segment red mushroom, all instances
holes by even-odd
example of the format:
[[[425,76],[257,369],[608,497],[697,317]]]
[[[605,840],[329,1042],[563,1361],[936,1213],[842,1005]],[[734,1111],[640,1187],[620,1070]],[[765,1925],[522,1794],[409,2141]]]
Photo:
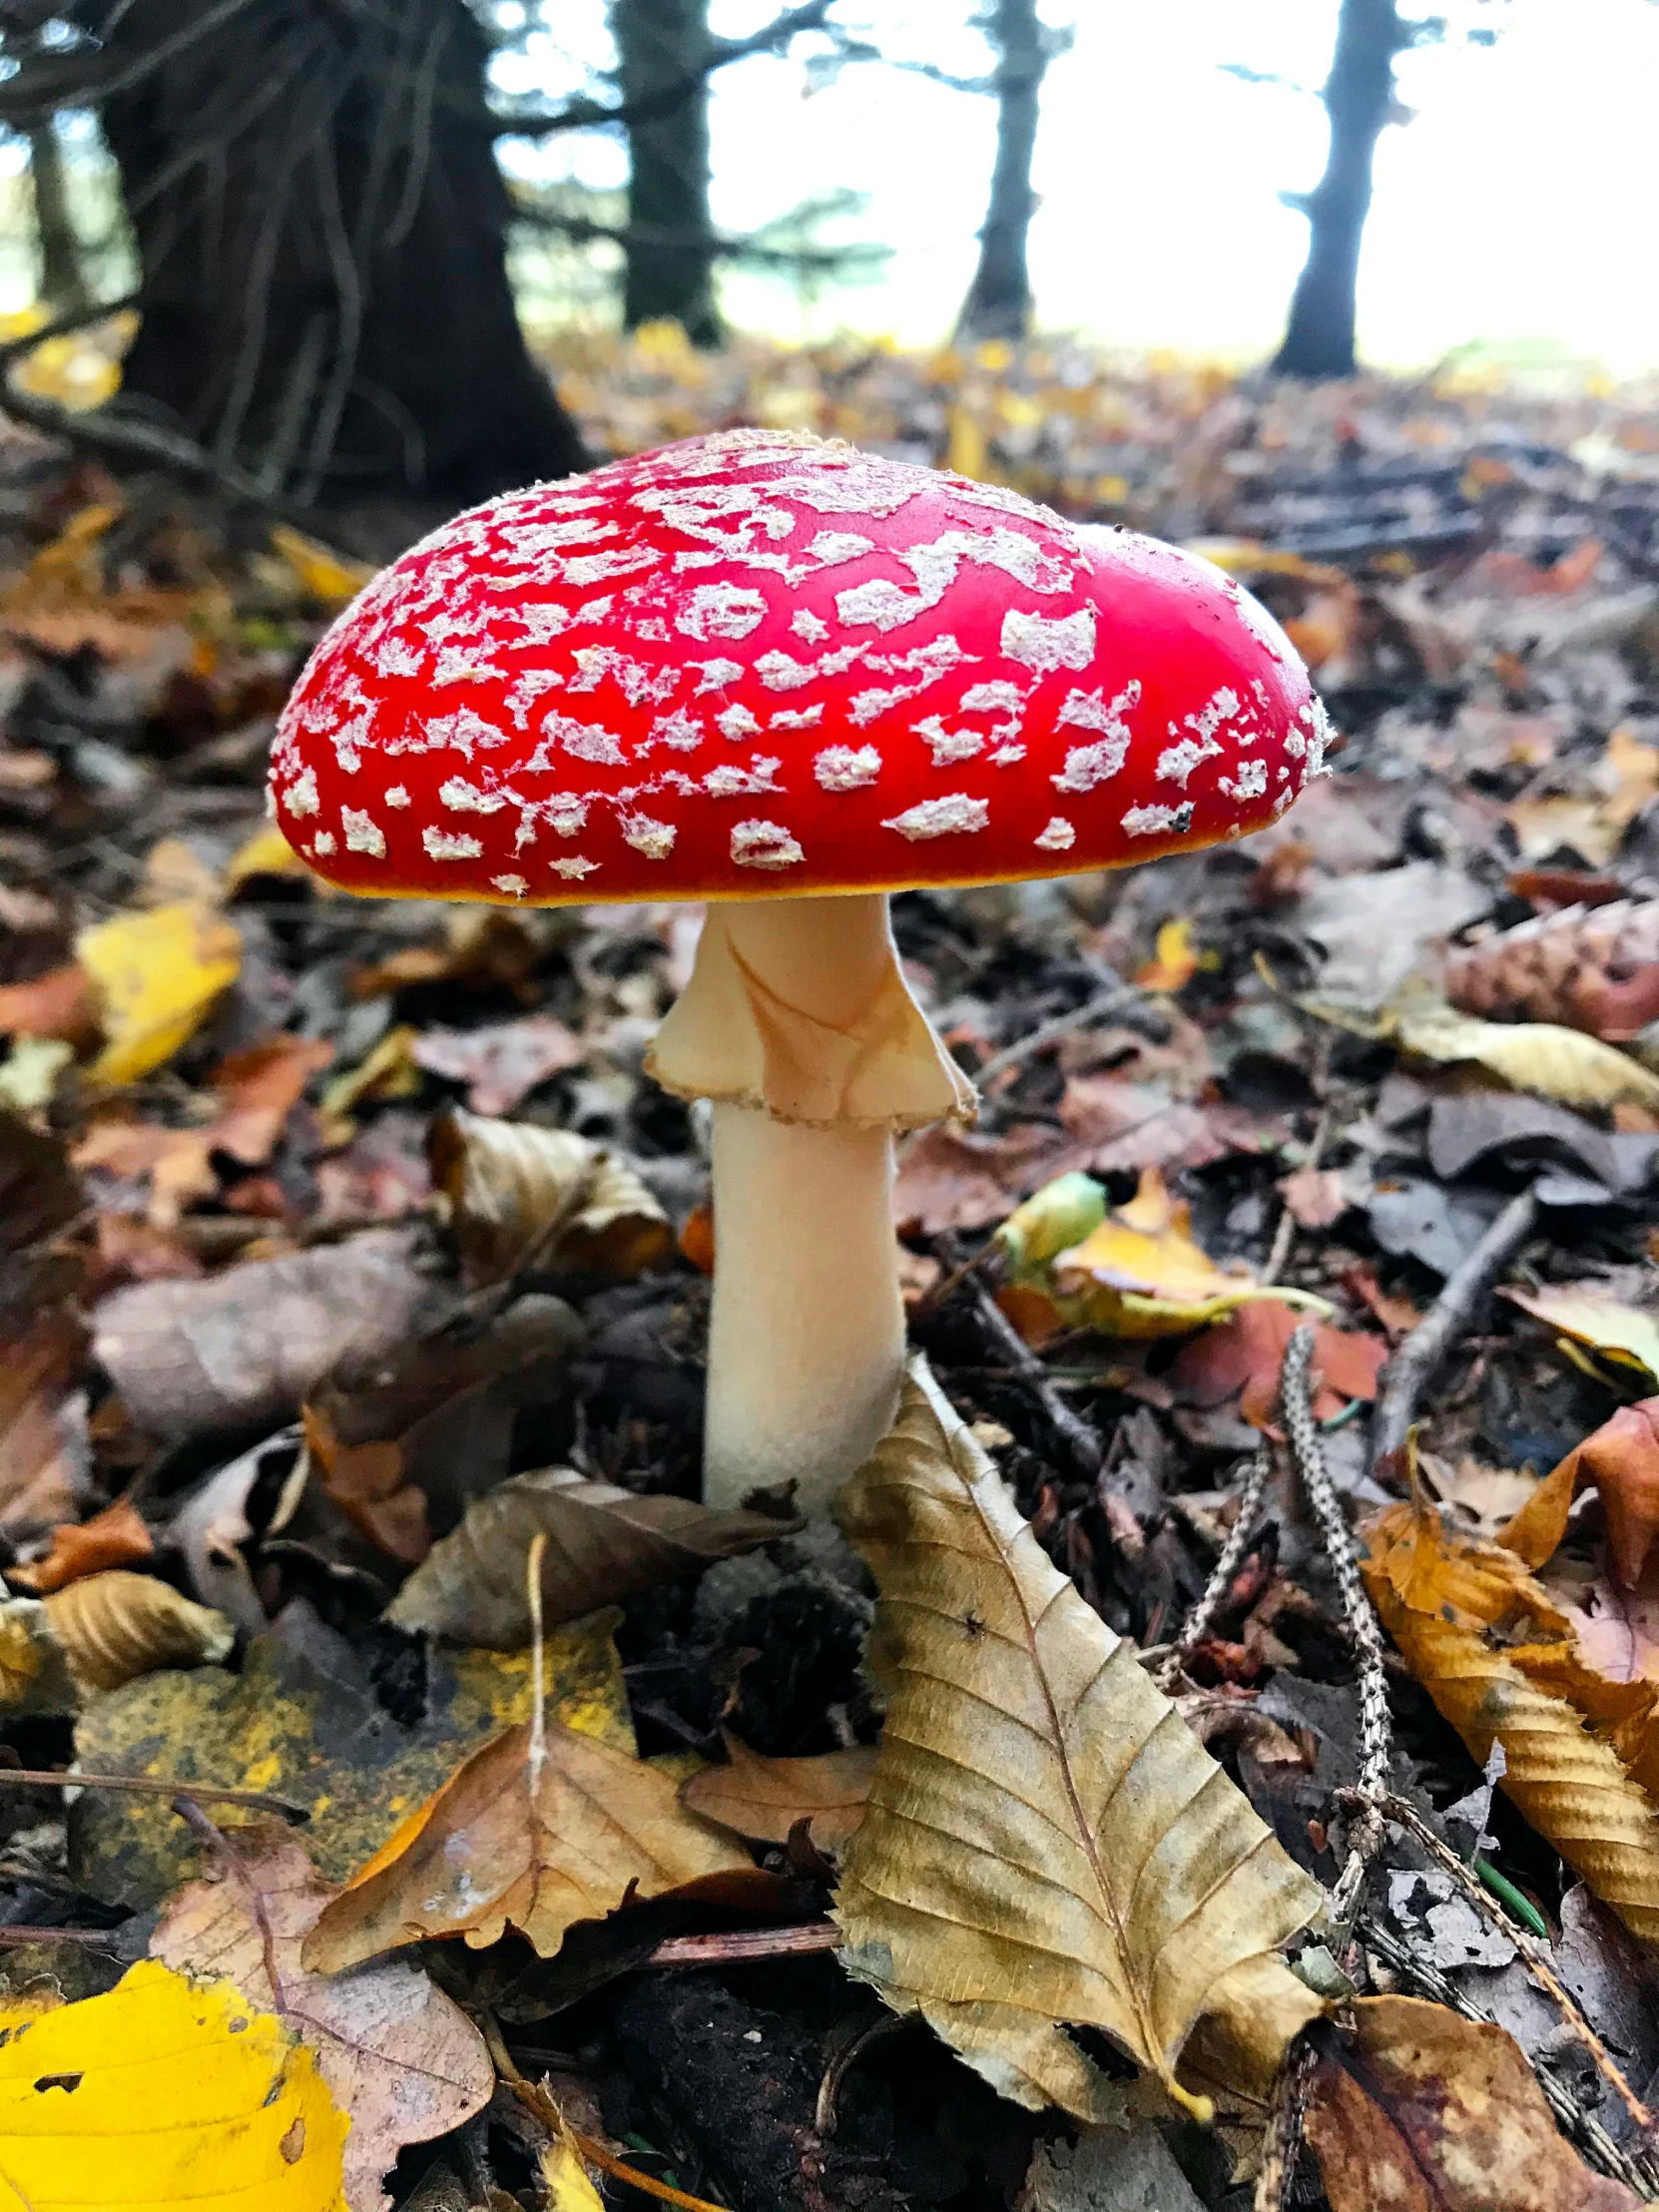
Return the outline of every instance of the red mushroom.
[[[1011,492],[790,432],[742,430],[705,437],[492,501],[450,523],[380,573],[321,642],[282,715],[271,772],[278,822],[317,873],[355,892],[539,903],[677,898],[714,900],[690,984],[662,1027],[650,1065],[670,1091],[714,1100],[714,1189],[719,1251],[710,1350],[705,1493],[727,1503],[756,1483],[797,1477],[807,1503],[822,1503],[883,1433],[897,1396],[903,1334],[890,1213],[892,1132],[973,1111],[973,1090],[944,1052],[900,975],[886,919],[889,890],[1046,876],[1192,849],[1273,822],[1320,769],[1327,723],[1294,648],[1238,583],[1202,560],[1130,533],[1080,529]]]

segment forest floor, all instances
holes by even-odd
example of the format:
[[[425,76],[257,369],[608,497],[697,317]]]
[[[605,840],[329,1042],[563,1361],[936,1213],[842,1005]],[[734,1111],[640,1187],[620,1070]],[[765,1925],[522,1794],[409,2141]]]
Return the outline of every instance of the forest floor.
[[[645,1045],[687,974],[700,912],[672,905],[505,912],[344,898],[313,883],[263,816],[273,721],[308,648],[359,579],[326,550],[9,433],[0,444],[0,2172],[79,2172],[78,2094],[143,2175],[162,2142],[242,2112],[251,2204],[325,2203],[279,2190],[349,2113],[348,2202],[497,2207],[705,2200],[743,2212],[1242,2210],[1256,2200],[1268,2084],[1213,2076],[1224,2125],[1206,2129],[1088,2028],[1076,2039],[1121,2093],[1121,2124],[1092,2131],[1000,2096],[915,2017],[889,2012],[830,1949],[834,1859],[860,1820],[882,1713],[861,1659],[880,1579],[777,1496],[713,1519],[671,1502],[696,1497],[711,1235],[698,1119],[641,1074]],[[809,428],[1010,483],[1069,512],[1201,544],[1276,611],[1314,670],[1343,741],[1332,775],[1268,832],[1123,873],[893,901],[909,980],[985,1098],[978,1127],[905,1142],[897,1222],[913,1342],[1077,1600],[1076,1635],[1130,1638],[1289,1858],[1327,1888],[1374,1842],[1360,1916],[1303,1946],[1301,1975],[1336,2007],[1299,2076],[1310,2140],[1283,2201],[1360,2212],[1391,2169],[1402,2206],[1620,2207],[1659,2197],[1647,2101],[1659,2080],[1659,411],[1621,394],[1529,397],[1447,381],[1261,390],[1184,367],[1109,368],[1075,347],[961,357],[746,345],[708,361],[658,335],[564,346],[562,383],[599,453],[747,419]],[[613,1827],[554,1866],[516,1803],[543,1713],[562,1788]],[[188,1993],[229,1973],[276,2042]],[[1303,1316],[1317,1320],[1311,1392],[1280,1367]],[[1340,1794],[1367,1779],[1395,1793],[1379,1835]],[[1391,1742],[1363,1694],[1379,1615]],[[546,1536],[536,1673],[523,1562]],[[1333,1562],[1330,1521],[1357,1529],[1366,1587]],[[68,1766],[151,1793],[12,1779]],[[1009,1930],[1029,1886],[1007,1830]]]

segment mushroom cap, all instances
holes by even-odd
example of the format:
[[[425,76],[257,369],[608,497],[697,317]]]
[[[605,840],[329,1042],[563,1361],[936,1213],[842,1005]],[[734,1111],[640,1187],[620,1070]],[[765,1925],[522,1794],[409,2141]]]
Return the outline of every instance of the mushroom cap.
[[[1299,657],[1273,619],[1230,577],[1201,559],[1140,535],[1074,525],[1011,491],[782,430],[716,433],[492,500],[449,523],[379,573],[319,644],[286,706],[272,753],[276,821],[316,873],[354,892],[546,903],[818,893],[992,882],[1119,865],[1237,835],[1276,820],[1320,767],[1328,724]]]

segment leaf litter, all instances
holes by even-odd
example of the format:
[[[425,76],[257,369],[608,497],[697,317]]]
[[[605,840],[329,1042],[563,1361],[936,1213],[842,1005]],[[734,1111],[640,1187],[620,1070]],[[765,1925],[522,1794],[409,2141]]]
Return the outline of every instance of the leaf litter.
[[[528,1924],[544,1943],[409,1941],[304,1986],[319,2009],[390,1973],[500,2035],[491,2072],[553,2069],[582,2140],[742,2212],[990,2208],[1144,2189],[1236,2212],[1258,2162],[1282,2028],[1325,2005],[1302,2189],[1339,2211],[1405,2144],[1423,2201],[1514,2201],[1628,2188],[1620,2118],[1486,1930],[1462,1951],[1390,1911],[1379,1871],[1352,1945],[1238,1920],[1265,1992],[1230,2049],[1227,1969],[1177,1943],[1163,1983],[1077,1944],[1099,1983],[1009,2007],[1008,1929],[1036,1926],[1016,1822],[922,1856],[940,1933],[854,1953],[883,1995],[936,2016],[946,2040],[904,2026],[821,1947],[834,1879],[853,1917],[922,1797],[898,1745],[922,1709],[860,1663],[905,1642],[899,1540],[863,1563],[774,1497],[714,1527],[695,1504],[712,1228],[698,1123],[641,1076],[642,1050],[685,975],[697,913],[660,907],[489,913],[324,895],[260,816],[265,732],[323,617],[363,580],[318,541],[235,551],[203,503],[132,530],[114,589],[103,564],[120,488],[53,462],[6,522],[9,621],[41,689],[19,689],[0,743],[0,1632],[6,1740],[24,1764],[272,1791],[310,1814],[269,1861],[310,1906],[413,1836],[376,1876],[384,1935],[450,1833],[486,1882],[472,1930]],[[1243,392],[1176,366],[1129,371],[1069,347],[925,355],[737,343],[702,357],[662,333],[560,340],[564,386],[600,452],[790,407],[822,429],[951,457],[1079,513],[1202,543],[1262,596],[1318,671],[1346,749],[1291,819],[1237,847],[1110,876],[894,901],[905,970],[965,1069],[992,1068],[980,1124],[907,1142],[895,1204],[912,1341],[937,1379],[939,1424],[1004,1542],[940,1607],[976,1668],[1007,1579],[1049,1591],[1087,1650],[1166,1650],[1222,1566],[1177,1704],[1232,1836],[1254,1818],[1306,1880],[1333,1881],[1361,1737],[1341,1596],[1281,1446],[1280,1369],[1292,1329],[1315,1316],[1313,1414],[1394,1638],[1395,1785],[1449,1834],[1495,1743],[1507,1762],[1471,1850],[1540,1921],[1563,1974],[1610,2005],[1634,2067],[1641,1983],[1571,1869],[1641,1926],[1648,1909],[1659,1625],[1647,1393],[1659,1380],[1651,920],[1659,871],[1659,686],[1648,575],[1659,534],[1640,398],[1469,394],[1455,383]],[[142,1913],[229,1894],[227,1867],[267,1848],[223,1811],[223,1849],[157,1800],[0,1790],[0,1916],[127,1943],[9,1945],[14,1993],[40,1974],[130,2008]],[[414,2140],[464,2195],[555,2184],[591,2212],[591,2182],[521,2098],[522,2139],[429,2109],[434,2134],[400,2134],[358,2107],[342,2161],[307,2203],[410,2201]],[[544,1534],[545,1731],[646,1851],[616,1841],[568,1896],[528,1774],[527,1541]],[[1511,1195],[1526,1186],[1546,1226],[1454,1324],[1415,1391],[1422,1484],[1366,1450],[1370,1409]],[[991,2090],[1029,2063],[1064,2104],[1121,2104],[1134,2127],[1078,2137]],[[322,2153],[351,2100],[322,2070],[301,2116]],[[102,2030],[68,2003],[52,2017],[95,2067]],[[1520,2044],[1501,2056],[1457,2007],[1490,2005]],[[972,1936],[956,1916],[983,1865],[996,1910]],[[1104,1446],[1097,1477],[1064,1444],[1068,1413]],[[1198,2139],[1156,2077],[1227,2123]],[[1469,2128],[1479,2097],[1505,2118],[1502,2143]],[[1246,1500],[1244,1470],[1265,1438],[1271,1477]],[[1342,1950],[1358,2002],[1311,1955]]]

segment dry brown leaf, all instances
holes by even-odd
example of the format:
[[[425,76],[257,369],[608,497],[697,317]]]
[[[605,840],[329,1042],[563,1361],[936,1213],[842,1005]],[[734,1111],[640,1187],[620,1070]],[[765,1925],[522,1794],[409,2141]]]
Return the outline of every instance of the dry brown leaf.
[[[229,1833],[229,1864],[215,1866],[212,1879],[192,1882],[172,1896],[150,1940],[149,1955],[200,1980],[226,1976],[260,2009],[277,2013],[311,2050],[333,2101],[352,2121],[345,2145],[343,2183],[349,2212],[381,2212],[391,2202],[379,2184],[402,2148],[459,2128],[489,2101],[496,2077],[483,2037],[463,2012],[410,1961],[385,1961],[348,1976],[323,1978],[305,1971],[299,1945],[335,1890],[319,1877],[297,1839],[275,1825],[259,1824]]]
[[[1618,1685],[1594,1674],[1578,1655],[1570,1622],[1509,1548],[1448,1527],[1440,1511],[1419,1496],[1373,1516],[1363,1573],[1377,1611],[1414,1674],[1481,1767],[1499,1742],[1507,1764],[1499,1786],[1520,1812],[1638,1936],[1659,1938],[1659,1816],[1636,1779],[1653,1756],[1652,1689]]]
[[[75,963],[54,969],[30,981],[0,986],[0,1035],[58,1038],[80,1047],[96,1035],[97,1021],[90,982],[84,969]]]
[[[1054,1159],[1067,1148],[1062,1134],[1040,1124],[1017,1124],[995,1138],[945,1123],[921,1131],[904,1143],[894,1184],[894,1220],[903,1234],[935,1235],[954,1230],[979,1230],[1000,1222],[1014,1203],[1049,1178]]]
[[[413,1264],[411,1237],[400,1231],[370,1231],[341,1243],[267,1261],[252,1261],[204,1281],[144,1282],[103,1299],[94,1315],[96,1357],[114,1382],[135,1423],[152,1434],[175,1439],[216,1430],[273,1426],[292,1417],[304,1395],[337,1362],[383,1358],[406,1343],[432,1290]]]
[[[235,1630],[224,1614],[199,1605],[156,1577],[112,1568],[71,1583],[42,1600],[46,1619],[66,1654],[73,1677],[82,1690],[109,1691],[155,1669],[221,1662],[234,1646]]]
[[[627,1164],[576,1133],[483,1118],[455,1108],[435,1116],[428,1140],[434,1183],[450,1202],[455,1233],[467,1279],[475,1287],[504,1280],[531,1261],[628,1279],[667,1261],[674,1255],[674,1234],[662,1207]]]
[[[509,1113],[529,1092],[557,1072],[582,1063],[589,1048],[562,1022],[547,1014],[534,1014],[512,1022],[490,1024],[471,1030],[429,1029],[419,1035],[412,1051],[416,1064],[430,1072],[468,1086],[468,1105],[474,1113],[493,1117]]]
[[[609,1915],[628,1899],[661,1897],[709,1876],[758,1873],[748,1855],[681,1805],[672,1778],[628,1753],[549,1720],[539,1761],[533,1722],[509,1729],[475,1752],[436,1795],[407,1819],[323,1912],[304,1946],[305,1963],[313,1971],[334,1972],[412,1940],[461,1935],[474,1946],[490,1945],[512,1926],[544,1956],[555,1955],[572,1924]]]
[[[875,1574],[879,1595],[869,1660],[890,1697],[867,1815],[846,1849],[834,1911],[847,1939],[842,1961],[899,2012],[917,2011],[1003,2094],[1032,2107],[1052,2101],[1084,2119],[1110,2116],[1115,2094],[1065,2031],[1065,2023],[1101,2028],[1181,2098],[1174,2068],[1200,2015],[1223,2015],[1265,2071],[1321,2005],[1276,1955],[1277,1946],[1317,1912],[1322,1894],[1287,1856],[1120,1640],[1049,1561],[986,1455],[918,1361],[911,1366],[894,1427],[840,1495],[836,1518]]]
[[[1579,1479],[1591,1481],[1599,1492],[1607,1526],[1608,1549],[1617,1581],[1632,1590],[1641,1580],[1654,1538],[1659,1534],[1659,1398],[1650,1398],[1619,1408],[1570,1453],[1555,1472],[1569,1488]]]
[[[663,1495],[641,1496],[608,1482],[584,1479],[569,1468],[555,1467],[511,1476],[472,1501],[458,1527],[434,1547],[404,1584],[384,1616],[394,1625],[488,1648],[518,1650],[529,1640],[531,1627],[523,1566],[533,1537],[546,1535],[541,1581],[544,1620],[554,1626],[802,1528],[800,1518],[747,1510],[716,1512],[688,1499]]]
[[[83,1523],[60,1523],[52,1532],[51,1548],[42,1559],[8,1570],[8,1580],[35,1594],[45,1596],[93,1573],[114,1568],[129,1568],[154,1555],[155,1544],[148,1526],[128,1498],[124,1497]]]
[[[874,1748],[856,1747],[812,1757],[767,1758],[728,1733],[725,1737],[728,1764],[702,1768],[680,1785],[682,1802],[707,1819],[755,1841],[785,1845],[800,1822],[810,1822],[811,1841],[822,1851],[837,1851],[860,1825],[878,1757]]]
[[[1180,1401],[1213,1408],[1238,1395],[1243,1419],[1264,1427],[1276,1418],[1280,1374],[1292,1333],[1306,1318],[1278,1299],[1263,1299],[1240,1308],[1182,1348],[1169,1377]],[[1316,1325],[1314,1363],[1319,1386],[1312,1403],[1316,1418],[1330,1419],[1351,1399],[1374,1400],[1378,1376],[1389,1349],[1380,1338]]]
[[[0,1311],[0,1533],[13,1538],[33,1535],[73,1515],[84,1487],[86,1471],[85,1399],[78,1386],[85,1355],[85,1329],[78,1315],[64,1305],[53,1305],[27,1318]]]
[[[1589,2170],[1561,2133],[1520,2045],[1500,2026],[1467,2020],[1447,2008],[1404,1996],[1362,1997],[1353,2004],[1354,2033],[1333,2037],[1320,2054],[1307,2113],[1307,2139],[1317,2154],[1332,2212],[1638,2212],[1642,2201],[1621,2183]]]

